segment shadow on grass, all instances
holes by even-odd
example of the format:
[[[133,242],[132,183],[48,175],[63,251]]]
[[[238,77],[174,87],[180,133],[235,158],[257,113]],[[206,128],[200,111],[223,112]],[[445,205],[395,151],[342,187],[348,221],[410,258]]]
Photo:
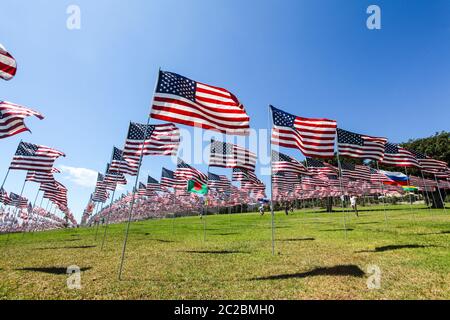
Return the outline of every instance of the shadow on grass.
[[[253,281],[270,280],[283,280],[288,279],[303,278],[319,276],[347,276],[358,277],[360,278],[365,276],[365,272],[355,265],[336,265],[338,266],[316,268],[306,272],[301,273],[287,274],[274,275],[265,277],[261,277],[249,279]]]
[[[435,235],[450,234],[450,230],[448,230],[444,231],[431,233],[426,233],[412,234],[415,235],[423,236],[430,235]]]
[[[434,245],[425,245],[411,244],[407,244],[405,245],[389,245],[385,246],[377,247],[373,250],[367,250],[357,251],[354,253],[371,253],[382,252],[398,250],[405,249],[418,249],[425,248],[438,247]]]
[[[214,235],[221,236],[236,235],[241,233],[235,232],[230,232],[228,233],[216,233],[210,234],[214,236]]]
[[[349,231],[353,231],[355,230],[351,228],[343,229],[345,228],[342,228],[338,229],[332,229],[320,230],[318,231],[327,232],[340,232]]]
[[[85,249],[96,248],[96,246],[92,245],[86,245],[82,246],[78,246],[60,247],[46,247],[34,248],[37,250],[47,250],[64,249]]]
[[[181,251],[185,253],[204,254],[215,254],[219,255],[234,254],[245,253],[249,253],[247,252],[236,250],[210,250],[206,251],[194,250],[189,250],[185,251]]]
[[[311,237],[309,238],[296,238],[280,239],[276,240],[279,241],[284,242],[288,242],[305,241],[315,241],[316,239]]]
[[[67,268],[63,267],[28,267],[24,268],[14,269],[17,271],[24,271],[35,272],[59,275],[67,274]],[[79,269],[83,272],[92,269],[91,267],[87,267]]]

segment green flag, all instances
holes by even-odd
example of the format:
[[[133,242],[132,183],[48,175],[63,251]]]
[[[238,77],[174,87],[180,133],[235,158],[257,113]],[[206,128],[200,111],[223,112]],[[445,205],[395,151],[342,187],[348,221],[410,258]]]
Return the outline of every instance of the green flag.
[[[188,183],[188,192],[204,195],[206,195],[208,192],[208,188],[207,184],[201,184],[192,180],[189,180]]]

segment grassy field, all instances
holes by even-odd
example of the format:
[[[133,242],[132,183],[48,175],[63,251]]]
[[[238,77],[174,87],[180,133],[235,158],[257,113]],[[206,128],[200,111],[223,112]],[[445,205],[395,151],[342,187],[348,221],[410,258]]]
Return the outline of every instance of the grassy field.
[[[95,240],[96,228],[77,229],[22,235],[0,236],[0,299],[278,299],[450,299],[450,216],[439,210],[430,211],[417,206],[411,212],[409,205],[389,207],[387,224],[382,207],[363,208],[359,218],[347,212],[347,235],[344,231],[342,211],[331,214],[303,210],[286,217],[283,213],[276,213],[276,254],[272,256],[270,215],[260,216],[256,214],[207,216],[205,234],[203,220],[194,217],[132,223],[122,282],[116,279],[124,233],[124,225],[110,226],[105,248],[101,251],[102,227]],[[66,268],[72,264],[82,268],[82,290],[68,290]],[[377,265],[381,271],[381,288],[369,290],[367,285],[369,265]]]

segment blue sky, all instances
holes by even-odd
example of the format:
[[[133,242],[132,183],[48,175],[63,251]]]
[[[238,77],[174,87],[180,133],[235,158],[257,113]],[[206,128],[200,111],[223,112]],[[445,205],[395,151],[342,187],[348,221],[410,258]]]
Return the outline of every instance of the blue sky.
[[[342,128],[368,134],[385,136],[394,142],[431,135],[436,131],[449,129],[450,103],[448,92],[450,81],[450,3],[446,1],[315,0],[303,1],[241,1],[233,0],[197,1],[95,0],[48,1],[4,0],[1,6],[7,14],[0,21],[0,41],[16,58],[19,64],[18,76],[10,82],[0,82],[0,99],[22,104],[39,110],[46,116],[46,120],[26,119],[33,135],[26,133],[0,141],[0,176],[3,177],[20,139],[57,148],[65,152],[68,157],[57,160],[57,165],[69,167],[57,178],[69,188],[69,204],[78,220],[92,190],[92,171],[103,171],[114,144],[122,148],[129,121],[146,122],[158,68],[179,73],[205,83],[224,87],[235,93],[245,105],[254,128],[267,128],[267,104],[301,116],[334,118]],[[169,158],[153,157],[144,160],[142,173],[159,178],[162,165],[173,168]],[[366,29],[366,8],[371,4],[380,5],[382,12],[382,29],[373,31]],[[76,3],[81,9],[81,30],[70,31],[66,27],[66,7]],[[26,172],[12,172],[5,186],[6,190],[19,192]],[[33,200],[38,186],[29,183],[24,194]],[[288,154],[303,158],[296,150],[283,150]],[[198,166],[205,172],[207,166]],[[229,171],[213,170],[220,173]]]

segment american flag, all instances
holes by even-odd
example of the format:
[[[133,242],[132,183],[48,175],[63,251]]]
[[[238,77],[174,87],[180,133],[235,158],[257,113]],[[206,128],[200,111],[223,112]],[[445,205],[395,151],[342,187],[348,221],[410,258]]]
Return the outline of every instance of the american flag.
[[[92,196],[92,201],[95,202],[105,203],[108,200],[109,196],[108,191],[107,193],[106,189],[99,189],[95,191]]]
[[[0,101],[0,139],[10,137],[26,131],[31,131],[25,126],[24,119],[29,116],[35,116],[41,120],[44,119],[43,115],[31,109],[9,102],[4,101]]]
[[[147,196],[147,194],[146,185],[141,182],[139,182],[139,187],[137,193],[140,196]]]
[[[244,135],[248,135],[249,131],[249,123],[250,119],[246,112],[244,107],[234,95],[227,90],[197,82],[177,74],[169,72],[161,71],[160,72],[151,112],[151,117],[156,119],[218,131],[227,134]]]
[[[161,186],[160,184],[157,180],[150,176],[149,175],[147,181],[147,185],[146,187],[148,191],[161,191]]]
[[[291,172],[297,174],[308,174],[307,170],[304,165],[295,159],[289,156],[279,152],[273,150],[272,153],[272,171],[273,173],[282,172]]]
[[[234,168],[232,174],[232,181],[248,181],[252,182],[256,184],[259,180],[254,172],[242,169],[236,168]]]
[[[386,143],[385,148],[384,158],[382,159],[382,163],[386,165],[400,167],[414,167],[421,168],[419,162],[414,155],[414,154],[403,148],[399,146],[395,145],[391,143]]]
[[[212,140],[211,143],[210,153],[209,166],[217,167],[230,168],[239,168],[253,171],[255,170],[256,162],[257,157],[255,153],[251,152],[248,150],[239,146],[229,143],[218,141]]]
[[[293,191],[295,186],[301,183],[301,177],[297,174],[294,172],[276,172],[272,177],[273,188],[275,189],[275,188],[280,190]]]
[[[379,161],[383,159],[385,148],[385,144],[387,143],[387,139],[378,137],[373,137],[359,134],[351,132],[337,128],[338,140],[338,149],[341,156],[345,156],[353,158],[370,159],[375,161]]]
[[[364,180],[369,180],[371,179],[370,172],[370,167],[369,167],[362,165],[358,165],[347,163],[342,163],[341,166],[342,172],[342,176],[345,178]]]
[[[51,183],[55,182],[54,175],[52,174],[56,173],[60,173],[59,169],[53,167],[51,171],[52,172],[45,172],[29,171],[27,172],[26,181],[34,182],[39,183]]]
[[[306,157],[325,158],[334,157],[334,148],[337,124],[335,120],[324,119],[302,118],[288,113],[271,106],[273,119],[272,144],[290,148],[299,149]]]
[[[139,161],[143,148],[143,155],[154,155],[169,156],[176,155],[180,141],[180,136],[179,129],[174,124],[150,125],[134,123],[130,123],[129,129],[124,148],[123,156],[128,159]]]
[[[51,148],[45,146],[28,143],[21,141],[14,156],[9,169],[16,170],[24,170],[44,172],[51,172],[54,162],[57,158],[61,156],[65,156],[65,154],[61,152]]]
[[[208,172],[208,187],[212,189],[215,189],[220,192],[229,192],[231,187],[231,183],[226,176],[222,175],[218,175],[213,173]]]
[[[161,185],[162,187],[171,188],[183,188],[187,186],[186,181],[182,180],[181,180],[177,177],[176,177],[174,172],[165,168],[162,168]]]
[[[2,188],[0,190],[0,203],[3,203],[5,205],[11,205],[11,201],[10,197],[9,197],[7,192]]]
[[[178,160],[177,169],[175,172],[175,177],[181,180],[188,181],[188,180],[192,180],[197,183],[203,185],[203,184],[207,184],[208,179],[207,175],[192,167],[179,158]]]
[[[18,208],[26,208],[28,204],[28,199],[12,192],[11,192],[9,197],[11,201],[11,204],[9,204]]]
[[[375,169],[371,168],[370,171],[370,179],[372,183],[383,184],[386,182],[389,182],[390,180],[386,175]]]
[[[0,78],[6,80],[6,81],[10,80],[15,76],[17,69],[17,65],[16,61],[12,55],[0,44]]]
[[[337,175],[339,169],[327,163],[325,163],[319,160],[310,158],[307,158],[306,161],[308,171],[312,174],[320,174],[333,175]]]
[[[422,169],[425,171],[433,173],[435,172],[444,171],[448,170],[448,165],[446,162],[438,160],[433,159],[419,152],[412,150],[406,150],[408,151],[413,154],[413,155],[417,160]]]
[[[67,208],[67,188],[63,185],[57,181],[55,181],[52,185],[48,184],[44,185],[41,185],[42,191],[44,188],[44,198],[48,198],[49,199],[57,205],[61,211],[65,211]]]
[[[106,173],[104,177],[104,181],[106,189],[112,191],[116,189],[117,184],[123,185],[127,185],[127,181],[123,173],[110,170],[110,164],[107,165]]]
[[[113,154],[111,164],[109,170],[112,171],[130,175],[132,176],[136,176],[138,172],[139,166],[138,160],[129,159],[124,157],[123,154],[123,150],[115,147],[113,149]]]

